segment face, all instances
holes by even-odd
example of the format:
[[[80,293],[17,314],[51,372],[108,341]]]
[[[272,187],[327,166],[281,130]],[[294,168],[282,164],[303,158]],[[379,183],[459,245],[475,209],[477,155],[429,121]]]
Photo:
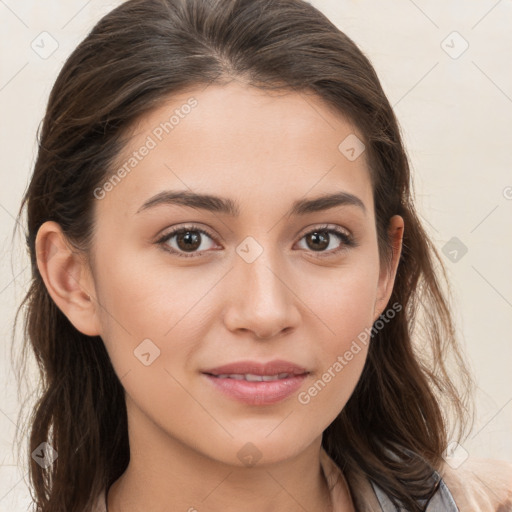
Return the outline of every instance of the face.
[[[94,297],[90,322],[102,337],[125,391],[131,425],[151,424],[161,434],[217,461],[240,466],[244,454],[254,455],[266,464],[294,456],[317,439],[345,406],[362,372],[368,348],[361,335],[383,311],[392,289],[395,267],[380,268],[372,191],[365,153],[359,155],[361,134],[346,119],[315,96],[295,93],[268,93],[237,82],[184,91],[139,121],[116,169],[117,175],[96,192],[95,213],[97,220],[93,251],[94,263],[88,289]],[[307,370],[306,376],[282,378],[283,382],[252,383],[229,379],[236,396],[222,391],[218,378],[203,373],[225,364],[243,361],[267,362],[281,360]],[[222,198],[207,201],[164,198],[163,192],[198,194]],[[337,201],[300,208],[296,205],[337,193]]]

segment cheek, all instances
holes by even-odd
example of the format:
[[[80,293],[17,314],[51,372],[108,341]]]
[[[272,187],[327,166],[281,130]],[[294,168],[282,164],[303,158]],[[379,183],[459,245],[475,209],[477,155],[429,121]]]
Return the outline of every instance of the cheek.
[[[339,291],[337,296],[333,296],[331,300],[327,302],[322,310],[322,317],[329,326],[329,331],[323,328],[324,336],[313,336],[318,341],[317,350],[320,361],[318,371],[306,386],[302,388],[297,397],[299,407],[303,407],[307,418],[315,418],[322,423],[322,429],[326,428],[344,408],[355,388],[361,376],[365,363],[371,338],[373,304],[372,300],[374,295],[371,288],[364,289],[360,287],[352,290]]]
[[[345,405],[359,380],[365,363],[371,336],[376,295],[378,274],[372,265],[366,265],[360,260],[360,264],[346,267],[324,282],[317,279],[314,286],[310,283],[307,303],[318,316],[317,327],[310,336],[317,341],[318,353],[321,360],[320,369],[313,382],[298,397],[299,403],[310,409],[311,414],[328,419],[327,425],[332,421]]]
[[[357,341],[346,345],[340,352],[333,354],[329,361],[323,368],[321,372],[304,387],[297,396],[298,406],[303,408],[305,416],[311,421],[320,422],[322,431],[332,422],[345,406],[359,381],[366,360],[368,345]]]
[[[309,276],[304,279],[299,293],[305,298],[305,302],[316,315],[323,328],[326,352],[343,349],[346,342],[359,334],[364,328],[372,325],[377,291],[378,273],[373,262],[368,258],[361,257],[355,262],[349,263],[337,269],[323,269],[322,273],[316,271],[314,276]]]
[[[194,341],[202,339],[204,328],[211,319],[204,311],[205,300],[220,276],[197,268],[171,268],[165,264],[144,263],[144,258],[138,253],[130,254],[126,251],[117,251],[105,244],[99,257],[103,263],[98,269],[96,290],[100,305],[98,312],[102,329],[102,336],[117,374],[121,376],[131,372],[132,377],[145,368],[144,363],[151,362],[151,367],[171,368],[177,365],[185,372],[190,354],[195,348]],[[149,377],[148,386],[151,379],[147,372],[140,376],[145,380]]]

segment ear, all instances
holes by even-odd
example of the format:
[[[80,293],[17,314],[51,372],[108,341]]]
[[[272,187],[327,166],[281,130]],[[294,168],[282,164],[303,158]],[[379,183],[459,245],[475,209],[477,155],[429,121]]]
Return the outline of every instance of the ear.
[[[85,259],[78,251],[71,246],[58,223],[51,221],[47,221],[39,228],[36,239],[36,247],[37,265],[49,294],[57,306],[67,317],[77,330],[89,336],[100,335],[99,324],[96,310],[95,301],[90,295],[95,295],[94,282]]]
[[[403,217],[396,215],[390,219],[388,230],[388,238],[392,247],[392,256],[391,261],[386,265],[384,261],[381,265],[379,277],[377,293],[377,299],[374,312],[374,322],[383,313],[392,293],[399,261],[402,249],[402,245],[404,226]]]

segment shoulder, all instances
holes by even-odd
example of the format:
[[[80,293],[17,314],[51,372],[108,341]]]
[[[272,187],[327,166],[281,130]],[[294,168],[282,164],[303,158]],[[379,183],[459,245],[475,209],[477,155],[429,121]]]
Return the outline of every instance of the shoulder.
[[[512,512],[512,464],[501,460],[469,458],[458,466],[451,460],[445,461],[437,468],[435,481],[442,477],[441,491],[436,494],[436,498],[432,500],[426,510],[433,512],[444,510],[458,510],[462,512]],[[390,503],[388,497],[375,485],[368,478],[364,473],[357,468],[353,468],[345,473],[357,511],[368,512],[396,510]],[[322,466],[328,477],[329,486],[335,488],[340,470],[334,462],[326,453],[322,453]]]
[[[473,458],[470,457],[461,464],[454,464],[449,460],[444,462],[438,471],[448,488],[461,512],[467,511],[484,512],[512,512],[512,463],[501,460]]]

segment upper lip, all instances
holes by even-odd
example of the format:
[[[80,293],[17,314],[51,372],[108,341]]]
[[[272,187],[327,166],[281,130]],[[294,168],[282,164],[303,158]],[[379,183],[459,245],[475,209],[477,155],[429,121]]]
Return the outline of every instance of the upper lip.
[[[283,373],[298,375],[309,373],[305,368],[288,361],[282,360],[275,360],[265,363],[254,361],[240,361],[227,364],[201,372],[213,375],[238,374],[251,374],[264,376],[275,375]]]

